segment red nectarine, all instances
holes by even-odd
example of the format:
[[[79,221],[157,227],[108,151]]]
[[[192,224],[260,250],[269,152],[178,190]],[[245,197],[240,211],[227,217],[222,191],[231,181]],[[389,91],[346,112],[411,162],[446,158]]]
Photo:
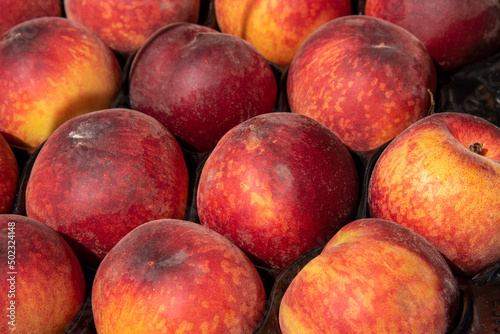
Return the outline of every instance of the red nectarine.
[[[212,150],[223,135],[234,126],[253,116],[274,111],[277,95],[277,84],[272,69],[261,54],[247,42],[237,37],[222,33],[204,26],[186,23],[169,24],[156,32],[140,49],[135,57],[130,70],[130,99],[131,107],[154,117],[167,127],[183,146],[193,150],[206,152]]]
[[[208,157],[202,169],[197,191],[197,207],[201,223],[226,236],[250,255],[252,260],[272,268],[284,268],[307,250],[323,244],[342,226],[353,218],[357,208],[359,192],[359,181],[356,166],[348,150],[330,130],[320,123],[308,117],[297,114],[276,112],[253,117],[228,131]]]
[[[438,0],[366,0],[363,14],[383,19],[398,25],[409,31],[422,41],[437,64],[439,70],[446,72],[456,71],[471,63],[492,55],[500,46],[500,2],[496,0]]]
[[[186,209],[189,183],[187,167],[180,147],[170,132],[154,118],[134,110],[122,109],[106,109],[79,116],[64,123],[51,135],[38,154],[32,168],[26,190],[26,209],[27,215],[48,225],[63,235],[73,248],[81,261],[91,266],[96,266],[113,246],[126,234],[137,226],[153,219],[166,218],[183,218]]]
[[[55,16],[59,17],[62,16],[62,6],[60,0],[25,0],[21,1],[15,0],[2,0],[1,4],[2,12],[0,19],[0,35],[1,35],[14,26],[28,20],[40,17],[51,16]]]

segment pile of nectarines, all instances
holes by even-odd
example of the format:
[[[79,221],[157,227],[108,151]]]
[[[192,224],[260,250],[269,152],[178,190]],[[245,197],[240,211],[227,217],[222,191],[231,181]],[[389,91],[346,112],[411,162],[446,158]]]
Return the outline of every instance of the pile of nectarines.
[[[1,333],[282,333],[418,333],[489,334],[500,332],[500,9],[499,0],[161,0],[0,0],[0,277]]]

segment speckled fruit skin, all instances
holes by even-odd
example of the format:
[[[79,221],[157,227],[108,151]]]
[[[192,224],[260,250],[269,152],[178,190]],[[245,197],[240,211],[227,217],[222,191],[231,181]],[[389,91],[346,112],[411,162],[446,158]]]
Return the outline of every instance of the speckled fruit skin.
[[[0,270],[2,283],[0,289],[2,296],[0,304],[4,314],[3,319],[0,323],[0,333],[18,333],[22,334],[43,333],[51,334],[64,333],[74,321],[83,304],[86,294],[86,284],[82,269],[73,251],[64,239],[56,232],[40,222],[20,215],[2,214],[0,218],[0,249],[1,253]]]
[[[36,147],[42,144],[58,126],[68,119],[85,113],[110,107],[120,87],[121,75],[121,68],[116,58],[108,47],[90,31],[79,24],[61,17],[44,17],[30,20],[17,25],[0,37],[0,131],[9,143],[24,147]]]
[[[135,52],[156,30],[170,23],[179,22],[189,22],[196,23],[199,17],[200,5],[200,0],[140,0],[136,1],[122,0],[64,0],[67,17],[80,23],[87,27],[99,36],[111,49],[128,54]]]
[[[2,16],[0,20],[0,36],[9,29],[22,22],[32,19],[45,16],[62,16],[62,8],[60,0],[28,0],[24,1],[12,0],[2,0]]]
[[[19,165],[16,159],[16,157],[12,149],[7,142],[4,137],[0,135],[0,214],[5,214],[10,213],[13,207],[18,189],[18,185],[20,180],[20,174]]]
[[[500,259],[500,199],[498,195],[500,187],[500,129],[482,118],[466,114],[452,113],[439,113],[425,118],[411,126],[392,141],[384,150],[376,163],[369,183],[368,196],[369,210],[372,217],[384,218],[401,224],[417,232],[431,242],[447,259],[457,275],[464,276],[472,276]],[[483,143],[483,151],[479,154],[469,151],[469,146],[475,143]]]
[[[364,14],[371,16],[381,18],[399,25],[411,32],[425,44],[429,52],[437,64],[440,71],[451,72],[458,70],[473,62],[487,57],[495,52],[500,46],[500,3],[496,0],[442,0],[438,1],[430,0],[366,0]]]
[[[132,229],[150,220],[162,218],[183,218],[186,209],[189,183],[187,168],[181,149],[171,134],[158,122],[151,117],[133,110],[123,109],[107,109],[79,116],[61,125],[50,137],[40,151],[33,166],[26,190],[26,207],[27,215],[46,224],[62,234],[68,241],[82,262],[95,267],[115,244]]]
[[[219,29],[223,32],[231,34],[247,40],[258,49],[266,59],[282,67],[287,67],[291,62],[299,47],[309,35],[323,24],[335,18],[352,14],[350,0],[241,0],[237,1],[231,0],[214,0],[215,14]]]
[[[118,243],[105,258],[96,273],[92,293],[92,307],[97,330],[99,334],[154,333],[231,333],[238,334],[253,333],[259,324],[265,310],[266,296],[263,284],[254,266],[241,250],[225,238],[213,231],[199,224],[182,220],[162,219],[144,224],[131,232]]]
[[[303,267],[288,287],[281,301],[279,312],[279,323],[283,334],[304,333],[423,333],[448,333],[454,323],[459,306],[459,291],[457,282],[445,260],[435,248],[419,235],[396,223],[380,219],[367,218],[354,221],[342,228],[328,243],[320,254]]]
[[[290,107],[293,112],[309,116],[323,123],[335,133],[347,147],[354,151],[367,152],[375,149],[392,139],[408,126],[427,114],[431,106],[431,96],[428,91],[435,93],[437,79],[434,64],[424,45],[411,34],[403,29],[386,21],[366,16],[355,15],[338,18],[325,24],[308,37],[297,53],[289,69],[287,83],[287,91]]]
[[[235,127],[224,136],[205,162],[198,184],[197,205],[201,223],[226,236],[247,253],[256,263],[273,268],[284,268],[309,249],[322,245],[342,226],[353,218],[358,204],[359,182],[356,166],[349,152],[336,136],[319,122],[302,115],[276,112],[255,117]]]
[[[165,125],[180,141],[185,146],[191,149],[204,152],[212,150],[223,135],[234,126],[253,116],[274,111],[277,95],[277,83],[270,65],[254,47],[242,39],[197,24],[180,23],[169,25],[159,30],[141,47],[134,60],[130,72],[130,99],[132,108],[153,116]]]

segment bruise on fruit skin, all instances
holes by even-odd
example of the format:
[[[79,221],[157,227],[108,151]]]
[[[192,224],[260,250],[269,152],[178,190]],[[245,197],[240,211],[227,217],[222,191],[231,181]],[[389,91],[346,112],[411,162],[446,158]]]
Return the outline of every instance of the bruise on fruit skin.
[[[187,258],[188,253],[184,250],[180,250],[180,251],[167,258],[157,262],[152,261],[148,262],[148,265],[154,266],[160,268],[165,268],[182,264]]]
[[[415,131],[419,131],[418,141],[405,142],[403,136],[391,142],[393,154],[382,154],[375,168],[370,182],[368,198],[371,216],[399,222],[424,236],[441,251],[459,275],[470,276],[497,260],[500,253],[500,217],[495,209],[500,205],[497,193],[487,189],[498,189],[500,185],[497,177],[500,173],[499,156],[488,150],[484,156],[471,152],[468,148],[469,143],[479,139],[494,146],[498,144],[499,130],[486,130],[485,120],[474,126],[465,123],[468,118],[461,115],[437,114],[428,117],[438,117],[443,121],[435,127],[442,127],[448,116],[463,119],[454,125],[448,124],[449,131],[438,132],[428,120],[422,120],[418,126],[413,126],[405,131],[405,136],[411,136]],[[481,190],[480,194],[473,192],[465,192],[464,188]],[[406,166],[419,170],[419,173],[409,173]],[[477,133],[481,133],[482,138],[477,138]],[[427,221],[433,221],[432,226]]]

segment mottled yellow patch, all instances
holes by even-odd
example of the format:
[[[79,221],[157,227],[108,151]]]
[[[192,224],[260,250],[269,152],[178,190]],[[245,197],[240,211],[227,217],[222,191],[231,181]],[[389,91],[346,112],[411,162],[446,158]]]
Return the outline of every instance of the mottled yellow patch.
[[[250,187],[247,183],[241,182],[240,184],[240,188],[244,194],[246,192],[250,189]]]
[[[115,22],[111,24],[111,28],[114,29],[122,29],[123,27],[123,23],[121,22]]]
[[[70,36],[62,34],[61,34],[60,38],[63,40],[67,41],[71,43],[75,43],[75,39]]]
[[[112,18],[113,14],[113,7],[112,9],[113,3],[107,2],[100,2],[100,5],[102,8],[101,14],[103,19],[107,19],[108,20]]]
[[[348,308],[344,310],[343,314],[343,318],[344,317],[348,319],[358,319],[360,312],[360,306],[358,300],[353,298],[348,298]]]
[[[185,333],[185,332],[193,329],[194,328],[194,324],[191,322],[186,321],[182,321],[178,328],[175,330],[175,334],[181,334]]]
[[[166,319],[160,319],[160,320],[156,322],[157,321],[153,322],[156,324],[155,327],[158,330],[160,330],[164,332],[165,331],[166,323]]]
[[[250,205],[256,205],[259,209],[258,215],[261,216],[264,221],[267,219],[273,218],[275,217],[274,210],[274,205],[272,199],[272,194],[268,192],[252,192],[250,196]]]
[[[336,233],[323,249],[323,253],[325,253],[332,249],[336,246],[340,244],[354,241],[359,238],[363,235],[355,229],[344,229],[343,228],[342,233]]]
[[[235,208],[239,205],[239,199],[238,201],[235,194],[228,194],[230,195],[225,194],[224,195],[228,200],[228,205],[232,208],[234,209]]]
[[[357,97],[357,101],[360,102],[362,101],[364,93],[365,93],[364,90],[360,90],[358,93]]]
[[[208,321],[201,323],[199,329],[200,329],[202,334],[208,334],[216,332],[217,329],[219,325],[219,321],[220,317],[218,315],[214,315],[212,321]]]
[[[323,103],[322,108],[324,109],[328,109],[330,104],[333,100],[334,98],[332,92],[328,90],[323,90],[322,93],[323,99]]]
[[[288,304],[282,303],[279,310],[280,318],[279,316],[280,321],[285,324],[281,326],[286,326],[289,330],[298,333],[314,333],[314,329],[311,328],[307,323],[302,320],[301,314],[301,310],[295,310],[288,306]],[[336,332],[331,332],[332,334],[336,334]]]
[[[391,77],[393,76],[392,69],[390,65],[385,65],[385,71],[386,77]]]
[[[341,103],[344,102],[345,98],[346,97],[339,97],[336,102],[334,107],[335,111],[340,112],[342,111]]]
[[[237,285],[243,284],[242,283],[246,276],[246,272],[244,271],[243,267],[237,266],[235,266],[233,262],[225,260],[224,260],[222,261],[221,262],[221,267],[225,273],[229,273],[231,274],[232,282]]]
[[[48,77],[47,76],[47,80],[49,84],[50,85],[54,87],[58,86],[57,85],[57,84],[52,78]]]
[[[240,164],[236,167],[238,168],[233,168],[233,163],[235,162],[231,159],[228,163],[228,167],[227,170],[228,170],[227,174],[229,177],[237,175],[241,175],[244,174],[247,169],[247,166],[244,164]]]

